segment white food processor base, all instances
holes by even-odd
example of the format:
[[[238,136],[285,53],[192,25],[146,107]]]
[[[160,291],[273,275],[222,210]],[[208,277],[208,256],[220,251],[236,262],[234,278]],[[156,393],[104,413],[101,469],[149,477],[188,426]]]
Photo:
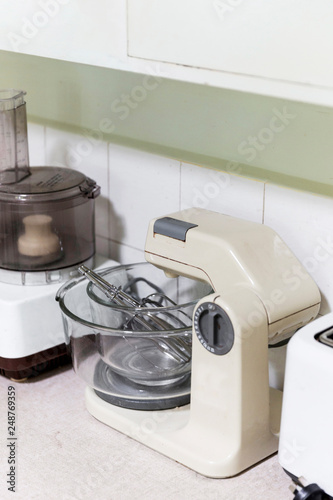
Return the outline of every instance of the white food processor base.
[[[0,347],[0,374],[16,380],[21,380],[27,377],[35,376],[48,369],[72,362],[67,351],[62,319],[59,306],[55,299],[56,293],[61,285],[59,282],[36,286],[9,284],[0,282],[0,306],[1,324]],[[108,267],[119,264],[101,256],[95,256],[95,268]]]

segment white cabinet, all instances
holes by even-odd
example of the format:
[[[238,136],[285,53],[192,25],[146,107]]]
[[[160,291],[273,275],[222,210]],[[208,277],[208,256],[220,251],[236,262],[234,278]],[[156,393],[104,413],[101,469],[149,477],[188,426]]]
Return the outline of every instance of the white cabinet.
[[[0,50],[11,51],[69,61],[109,67],[118,67],[127,57],[126,12],[126,0],[0,0],[2,11],[0,23]]]
[[[259,77],[333,87],[333,66],[331,62],[333,43],[333,2],[329,0],[273,0],[128,0],[129,40],[129,52],[131,56],[239,74],[250,75]]]
[[[225,75],[225,84],[232,86],[230,78],[234,77],[234,87],[238,87],[237,77],[249,77],[242,90],[260,91],[266,87],[266,91],[278,97],[293,97],[312,101],[309,94],[314,88],[333,90],[333,66],[331,62],[333,47],[333,2],[329,0],[276,0],[272,1],[260,0],[128,0],[128,45],[129,55],[133,57],[217,71]],[[304,88],[298,93],[286,92],[286,84],[293,85],[298,84]],[[211,71],[212,81],[217,78]]]
[[[0,21],[0,50],[10,51],[143,74],[156,73],[167,78],[217,87],[333,107],[333,66],[330,61],[333,50],[333,0],[273,0],[29,0],[0,0],[3,15]]]

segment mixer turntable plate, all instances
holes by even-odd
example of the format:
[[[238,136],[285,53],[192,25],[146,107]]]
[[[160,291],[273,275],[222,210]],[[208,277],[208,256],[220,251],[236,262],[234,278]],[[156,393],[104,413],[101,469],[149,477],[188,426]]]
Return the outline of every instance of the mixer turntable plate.
[[[134,382],[114,372],[103,360],[99,360],[95,368],[94,385],[100,388],[105,388],[105,392],[95,389],[96,394],[102,399],[114,405],[126,408],[140,410],[158,410],[174,408],[188,404],[190,401],[190,391],[191,375],[187,374],[175,383],[166,385],[155,386],[142,385]]]

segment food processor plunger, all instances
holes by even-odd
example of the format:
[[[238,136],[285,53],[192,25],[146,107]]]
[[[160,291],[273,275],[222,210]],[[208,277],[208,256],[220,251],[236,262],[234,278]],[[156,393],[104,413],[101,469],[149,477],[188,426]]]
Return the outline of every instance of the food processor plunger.
[[[61,244],[57,235],[51,229],[52,217],[48,215],[36,214],[24,217],[22,221],[25,227],[25,232],[18,238],[18,250],[20,254],[33,257],[44,256],[49,256],[51,262],[61,255]]]

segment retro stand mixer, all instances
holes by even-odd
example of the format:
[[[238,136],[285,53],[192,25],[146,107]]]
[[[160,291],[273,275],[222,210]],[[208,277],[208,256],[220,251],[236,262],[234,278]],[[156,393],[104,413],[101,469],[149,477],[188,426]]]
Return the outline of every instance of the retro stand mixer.
[[[220,478],[233,476],[277,451],[281,408],[281,391],[269,387],[268,360],[268,345],[277,345],[287,339],[299,328],[315,318],[320,307],[320,293],[315,283],[300,263],[276,233],[265,225],[250,222],[201,209],[192,208],[153,220],[149,226],[145,250],[146,260],[170,278],[181,276],[208,283],[214,292],[204,297],[195,305],[193,318],[190,404],[154,411],[142,409],[109,400],[107,386],[102,394],[94,384],[94,378],[87,379],[86,402],[88,411],[99,420],[173,459],[206,476]],[[290,287],[290,275],[302,276],[299,287],[296,291]],[[58,295],[64,316],[74,317],[64,306],[65,290]],[[103,343],[103,327],[93,330],[98,343]],[[76,284],[67,286],[67,292],[73,292]],[[66,335],[72,336],[70,327]],[[124,333],[122,338],[128,342]]]
[[[1,325],[0,348],[0,373],[14,379],[21,379],[37,374],[46,369],[70,361],[66,348],[61,318],[54,297],[61,283],[75,274],[78,265],[83,262],[92,265],[95,251],[94,226],[94,199],[99,195],[99,188],[94,181],[77,172],[67,168],[43,167],[29,167],[25,91],[0,90],[0,305]]]

